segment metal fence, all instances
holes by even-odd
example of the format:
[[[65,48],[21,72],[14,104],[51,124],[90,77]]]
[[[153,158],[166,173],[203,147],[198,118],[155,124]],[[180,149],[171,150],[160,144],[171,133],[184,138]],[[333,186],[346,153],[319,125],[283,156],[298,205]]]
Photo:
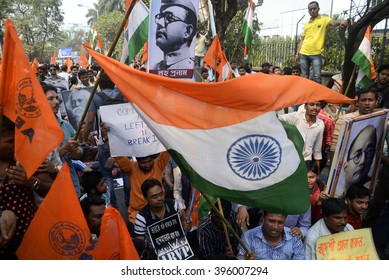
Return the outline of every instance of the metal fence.
[[[276,41],[273,39],[262,39],[257,41],[255,45],[253,45],[251,57],[252,65],[258,67],[262,65],[262,63],[267,62],[282,68],[287,66],[291,68],[294,64],[295,51],[296,47],[296,42],[291,39],[286,39],[283,41]],[[344,45],[340,42],[332,42],[326,44],[322,55],[323,57],[323,71],[339,71],[344,59]],[[386,47],[383,36],[377,36],[372,38],[372,49],[373,57],[376,67],[382,63],[388,63],[389,53],[389,48]]]

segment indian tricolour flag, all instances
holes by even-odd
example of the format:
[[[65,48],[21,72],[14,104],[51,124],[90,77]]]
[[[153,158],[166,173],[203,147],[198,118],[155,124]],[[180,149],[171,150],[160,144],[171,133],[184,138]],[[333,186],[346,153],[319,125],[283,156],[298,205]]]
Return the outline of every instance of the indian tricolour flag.
[[[331,103],[351,103],[350,99],[310,80],[294,76],[281,76],[261,74],[250,75],[220,83],[200,83],[177,80],[138,71],[88,48],[89,52],[136,109],[138,113],[157,136],[183,171],[190,179],[194,187],[202,192],[242,204],[282,213],[301,213],[306,211],[310,204],[305,163],[302,157],[303,140],[295,127],[284,128],[274,113],[276,109],[318,100],[325,100]]]
[[[244,59],[249,61],[250,59],[251,45],[253,37],[252,23],[253,19],[253,5],[252,0],[250,0],[249,3],[248,8],[247,8],[242,29],[242,31],[244,38],[244,45],[245,43],[244,50]]]
[[[361,87],[368,87],[371,83],[372,79],[375,79],[376,75],[374,64],[372,59],[371,48],[371,39],[370,35],[371,31],[371,26],[367,27],[364,37],[357,51],[352,58],[352,60],[359,68],[358,75],[356,79],[356,84]]]
[[[92,39],[92,43],[91,45],[92,49],[101,51],[103,50],[103,46],[99,32],[95,29],[93,30]]]
[[[126,26],[124,30],[124,40],[123,45],[122,56],[120,61],[129,65],[134,58],[139,52],[147,40],[148,36],[149,20],[149,11],[146,5],[140,0],[137,0],[135,4],[133,9],[129,16]],[[126,2],[127,10],[132,1],[128,0]]]

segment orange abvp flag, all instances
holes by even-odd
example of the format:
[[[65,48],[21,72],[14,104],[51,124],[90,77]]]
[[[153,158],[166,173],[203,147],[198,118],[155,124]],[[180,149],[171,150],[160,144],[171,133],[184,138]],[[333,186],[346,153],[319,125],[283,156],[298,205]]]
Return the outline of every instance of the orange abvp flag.
[[[70,72],[70,68],[73,64],[70,57],[67,57],[67,58],[64,63],[67,67],[67,72]]]
[[[39,63],[37,59],[35,57],[34,59],[31,66],[32,66],[32,68],[35,74],[39,73],[38,72]]]
[[[88,254],[87,247],[92,247],[89,241],[91,236],[88,226],[86,222],[78,199],[72,183],[68,165],[64,163],[55,180],[49,192],[43,201],[29,227],[17,252],[18,259],[27,260],[38,260],[79,259]]]
[[[143,64],[147,62],[148,60],[148,41],[146,41],[143,47],[143,56],[142,54],[141,64]]]
[[[99,260],[140,260],[136,250],[128,231],[127,227],[119,211],[113,207],[109,206],[106,210],[104,214],[101,226],[100,233],[97,250],[93,253],[94,259]]]
[[[52,57],[51,58],[51,63],[55,65],[57,64],[56,61],[56,52],[54,52]]]
[[[89,65],[90,65],[86,56],[83,52],[82,52],[78,60],[78,64],[84,69],[87,69]]]
[[[33,72],[15,28],[10,20],[6,18],[5,25],[6,27],[5,32],[3,50],[3,60],[1,65],[0,88],[0,106],[2,106],[4,115],[14,122],[16,127],[15,134],[15,156],[26,171],[28,178],[35,172],[45,159],[48,154],[61,144],[63,137],[63,132],[58,123],[49,104],[38,80]]]
[[[223,81],[231,78],[232,71],[231,73],[230,68],[228,61],[223,51],[222,50],[220,41],[218,36],[217,34],[214,38],[212,43],[205,56],[204,57],[204,62],[212,68],[215,69],[218,74],[218,81]]]

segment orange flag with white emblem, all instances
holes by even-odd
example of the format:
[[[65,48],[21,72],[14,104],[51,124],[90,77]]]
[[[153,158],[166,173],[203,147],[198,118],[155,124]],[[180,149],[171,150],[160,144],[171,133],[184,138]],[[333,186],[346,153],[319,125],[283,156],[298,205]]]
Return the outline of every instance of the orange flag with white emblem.
[[[5,32],[3,50],[3,62],[1,65],[0,88],[0,106],[2,106],[4,115],[14,122],[16,127],[15,134],[15,156],[26,171],[28,178],[35,172],[45,159],[48,154],[61,144],[63,137],[63,132],[58,123],[49,104],[38,80],[33,72],[15,28],[10,20],[6,18],[5,25],[6,27]]]
[[[205,56],[204,57],[204,62],[212,68],[215,69],[218,74],[219,75],[217,80],[220,82],[220,81],[224,81],[232,78],[232,71],[227,59],[223,51],[222,50],[220,41],[218,36],[217,34],[214,38],[212,43]]]
[[[65,162],[55,180],[49,192],[43,201],[29,227],[17,252],[18,259],[27,260],[75,260],[82,259],[87,260],[98,259],[102,260],[117,259],[128,259],[135,260],[140,259],[138,255],[123,219],[118,211],[111,207],[107,208],[102,219],[100,232],[100,236],[97,243],[92,237],[73,186],[68,166]]]
[[[98,243],[98,247],[94,254],[94,259],[101,260],[140,260],[136,250],[128,231],[127,227],[119,211],[113,207],[109,206],[106,210],[104,214],[100,230],[100,237]]]
[[[91,253],[94,249],[91,239],[91,234],[85,219],[78,199],[72,183],[68,165],[64,163],[55,180],[49,192],[43,201],[29,227],[17,252],[18,259],[27,260],[49,260],[68,259],[72,260],[81,259],[91,259]]]

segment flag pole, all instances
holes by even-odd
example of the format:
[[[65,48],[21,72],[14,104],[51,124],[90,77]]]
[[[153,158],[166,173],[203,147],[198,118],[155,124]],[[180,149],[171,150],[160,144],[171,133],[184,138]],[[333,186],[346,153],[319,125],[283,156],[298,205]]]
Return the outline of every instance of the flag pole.
[[[354,64],[354,68],[353,69],[352,74],[348,82],[347,88],[346,89],[344,93],[343,93],[346,97],[347,95],[347,94],[350,88],[351,84],[351,83],[354,79],[354,75],[356,71],[356,64]],[[341,104],[339,108],[335,117],[335,123],[338,119],[340,114],[340,110],[341,111],[344,104]]]
[[[80,121],[78,125],[76,133],[74,137],[74,140],[78,138],[87,113],[96,91],[99,84],[104,71],[102,68],[98,75],[85,108]],[[134,5],[135,7],[136,0],[132,0],[130,5],[124,17],[121,25],[115,36],[114,40],[107,54],[108,57],[110,57],[115,49],[117,43],[120,37],[125,25],[128,18],[133,9]]]
[[[226,244],[226,249],[231,250],[232,250],[232,248],[228,233],[227,228],[225,223],[223,223],[223,229],[225,234]],[[220,197],[217,197],[218,209],[219,207],[220,214],[224,216],[224,214],[222,206]]]
[[[220,218],[221,218],[223,222],[237,240],[242,247],[245,251],[247,255],[251,255],[254,253],[250,251],[233,228],[232,227],[225,218],[219,211],[206,194],[202,193],[201,193],[211,207],[219,217]]]

